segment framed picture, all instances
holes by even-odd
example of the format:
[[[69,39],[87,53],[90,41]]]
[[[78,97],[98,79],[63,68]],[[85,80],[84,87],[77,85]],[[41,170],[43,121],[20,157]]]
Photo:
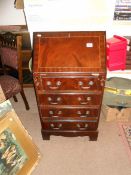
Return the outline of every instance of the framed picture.
[[[34,143],[33,143],[32,139],[28,133],[23,126],[14,110],[9,111],[11,112],[6,113],[4,118],[1,120],[0,121],[0,175],[27,175],[31,174],[32,170],[34,169],[38,162],[40,158],[40,154],[38,149]]]

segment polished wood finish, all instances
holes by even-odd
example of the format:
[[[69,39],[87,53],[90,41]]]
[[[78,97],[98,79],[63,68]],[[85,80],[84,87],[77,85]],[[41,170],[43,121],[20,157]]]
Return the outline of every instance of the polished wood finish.
[[[1,47],[4,48],[9,48],[13,49],[17,51],[17,68],[12,68],[12,66],[8,63],[9,65],[4,64],[4,62],[2,62],[2,65],[5,72],[7,67],[12,69],[16,69],[18,72],[18,78],[23,88],[23,83],[22,68],[22,37],[20,36],[18,36],[10,32],[7,32],[3,34],[0,36],[2,36],[1,41]],[[13,60],[12,61],[13,63]]]
[[[23,65],[22,63],[22,69],[25,70],[25,69],[29,70],[29,64],[28,66],[29,62],[30,58],[31,60],[32,54],[32,50],[31,49],[25,50],[22,49],[22,61]]]
[[[106,73],[105,32],[101,31],[95,32],[46,32],[34,33],[34,37],[33,46],[34,50],[33,55],[33,76],[36,95],[40,117],[41,124],[42,128],[41,130],[43,139],[50,139],[50,135],[73,136],[89,136],[90,140],[97,140],[98,134],[98,129],[97,131],[99,120],[104,86],[106,77]]]
[[[22,49],[22,65],[23,79],[23,86],[26,87],[33,87],[32,73],[30,69],[29,71],[29,62],[31,58],[32,60],[32,49]],[[30,80],[27,81],[25,80],[26,78]],[[25,75],[26,73],[26,77]]]

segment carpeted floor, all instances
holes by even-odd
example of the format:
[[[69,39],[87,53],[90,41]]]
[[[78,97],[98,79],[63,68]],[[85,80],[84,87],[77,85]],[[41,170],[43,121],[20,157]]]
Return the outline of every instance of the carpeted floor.
[[[127,154],[124,144],[123,145],[117,122],[106,122],[104,117],[101,116],[99,127],[99,133],[98,140],[93,142],[88,141],[88,137],[77,137],[69,138],[58,136],[51,136],[51,141],[43,141],[41,135],[41,128],[40,124],[39,117],[35,95],[33,88],[26,88],[25,92],[30,105],[30,110],[26,112],[22,99],[18,94],[19,103],[15,103],[11,98],[11,102],[16,112],[24,126],[26,128],[41,152],[42,157],[38,165],[33,172],[32,175],[131,175],[131,162]]]

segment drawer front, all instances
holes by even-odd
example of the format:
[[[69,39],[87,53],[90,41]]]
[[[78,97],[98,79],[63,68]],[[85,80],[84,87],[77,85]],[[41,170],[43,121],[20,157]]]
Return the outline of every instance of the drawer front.
[[[87,91],[94,90],[101,90],[103,88],[104,84],[103,85],[104,77],[100,76],[96,77],[91,76],[87,77],[88,76],[84,77],[80,78],[81,77],[73,78],[70,77],[66,78],[50,78],[42,76],[35,76],[34,79],[35,85],[38,90],[40,89],[45,90],[89,90]]]
[[[100,90],[102,88],[100,80],[96,79],[98,78],[89,77],[87,78],[42,78],[42,85],[44,90]]]
[[[40,104],[43,105],[100,105],[101,101],[101,94],[75,94],[71,93],[73,94],[65,94],[67,95],[63,94],[40,94],[38,95],[39,101]]]
[[[45,130],[72,130],[81,131],[96,130],[97,128],[97,124],[98,126],[97,122],[89,122],[87,121],[83,122],[79,121],[81,122],[76,121],[72,121],[68,122],[70,121],[60,122],[53,122],[43,121],[42,124],[42,129]]]
[[[71,118],[78,117],[76,118],[83,119],[87,119],[91,117],[92,118],[97,118],[99,113],[99,108],[86,108],[88,107],[84,108],[61,108],[45,107],[40,107],[40,112],[42,117],[48,117],[53,119],[68,118],[68,117]]]

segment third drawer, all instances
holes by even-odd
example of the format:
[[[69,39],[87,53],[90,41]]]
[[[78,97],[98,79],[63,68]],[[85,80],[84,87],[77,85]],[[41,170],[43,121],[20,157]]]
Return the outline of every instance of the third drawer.
[[[40,112],[42,117],[47,117],[56,119],[63,118],[72,118],[77,117],[83,119],[87,119],[91,117],[92,118],[97,118],[99,116],[100,108],[98,107],[80,107],[82,106],[76,107],[72,107],[68,106],[62,107],[57,107],[51,106],[53,107],[47,106],[39,106]]]

